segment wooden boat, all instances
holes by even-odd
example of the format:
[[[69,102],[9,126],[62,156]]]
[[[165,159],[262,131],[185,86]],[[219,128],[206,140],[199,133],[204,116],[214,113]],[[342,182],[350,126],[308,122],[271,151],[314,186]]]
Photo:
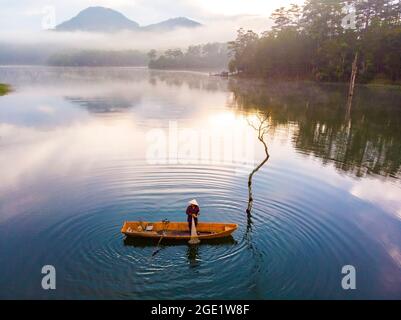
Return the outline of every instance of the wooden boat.
[[[126,221],[121,230],[122,233],[129,237],[135,237],[161,239],[160,238],[171,240],[190,240],[190,233],[188,229],[188,222],[168,222],[162,221],[158,222]],[[198,238],[201,240],[221,238],[230,236],[237,228],[238,224],[226,223],[219,223],[199,222],[197,226]]]

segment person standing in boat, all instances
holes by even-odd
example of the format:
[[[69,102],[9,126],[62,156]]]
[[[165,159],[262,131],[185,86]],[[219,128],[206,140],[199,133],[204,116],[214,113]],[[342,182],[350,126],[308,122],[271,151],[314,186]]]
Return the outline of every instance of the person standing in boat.
[[[190,201],[189,200],[188,206],[186,210],[188,224],[189,228],[189,232],[191,232],[192,224],[192,217],[194,218],[195,226],[199,225],[198,224],[198,217],[200,214],[200,210],[199,205],[195,199],[194,199]]]

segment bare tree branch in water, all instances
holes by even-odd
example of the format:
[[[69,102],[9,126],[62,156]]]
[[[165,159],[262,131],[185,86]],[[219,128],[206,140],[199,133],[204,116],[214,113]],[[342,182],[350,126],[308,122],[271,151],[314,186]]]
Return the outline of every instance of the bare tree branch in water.
[[[266,156],[262,162],[250,173],[248,181],[248,206],[246,211],[248,216],[248,221],[251,217],[251,213],[253,204],[252,185],[252,180],[254,175],[268,160],[270,156],[268,150],[267,144],[264,139],[265,135],[268,133],[269,127],[269,114],[264,114],[258,113],[256,116],[257,120],[257,124],[253,123],[248,118],[247,120],[249,125],[258,132],[258,139],[263,145]]]
[[[353,95],[354,95],[355,83],[358,70],[358,52],[356,52],[354,60],[352,66],[352,70],[349,87],[348,98],[347,103],[346,120],[350,119],[352,105]]]

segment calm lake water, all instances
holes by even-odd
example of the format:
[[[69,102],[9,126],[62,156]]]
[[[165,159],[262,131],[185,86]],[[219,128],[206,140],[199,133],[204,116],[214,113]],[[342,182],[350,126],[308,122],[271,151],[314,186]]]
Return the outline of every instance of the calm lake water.
[[[341,85],[296,84],[222,79],[195,72],[161,72],[130,68],[78,68],[0,67],[0,81],[12,84],[15,91],[0,100],[0,298],[135,299],[317,299],[401,298],[401,90],[396,88],[358,88],[350,119],[346,117],[345,105],[346,87]],[[119,230],[125,220],[185,220],[186,202],[195,197],[201,204],[201,221],[224,221],[238,223],[240,228],[228,239],[192,247],[185,244],[166,244],[154,258],[155,243],[126,240]],[[270,128],[267,138],[271,157],[268,162],[254,177],[253,193],[255,200],[251,218],[247,219],[247,177],[264,156],[263,147],[248,122],[253,122],[257,112],[270,114]],[[41,289],[41,270],[43,265],[54,265],[57,271],[57,289],[49,292]],[[356,269],[357,290],[344,291],[341,286],[343,265],[353,265]]]

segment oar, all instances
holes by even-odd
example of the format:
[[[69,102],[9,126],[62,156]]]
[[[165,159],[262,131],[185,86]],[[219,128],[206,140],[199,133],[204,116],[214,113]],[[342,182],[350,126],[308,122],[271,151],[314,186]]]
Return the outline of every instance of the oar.
[[[192,218],[191,235],[191,237],[188,243],[191,244],[199,244],[200,242],[197,232],[195,222],[193,216]]]
[[[160,238],[157,244],[156,249],[152,254],[152,257],[156,255],[159,251],[161,251],[162,247],[161,249],[160,244],[166,233],[166,232],[169,222],[167,219],[165,219],[161,222],[163,222],[164,226],[161,237]]]

